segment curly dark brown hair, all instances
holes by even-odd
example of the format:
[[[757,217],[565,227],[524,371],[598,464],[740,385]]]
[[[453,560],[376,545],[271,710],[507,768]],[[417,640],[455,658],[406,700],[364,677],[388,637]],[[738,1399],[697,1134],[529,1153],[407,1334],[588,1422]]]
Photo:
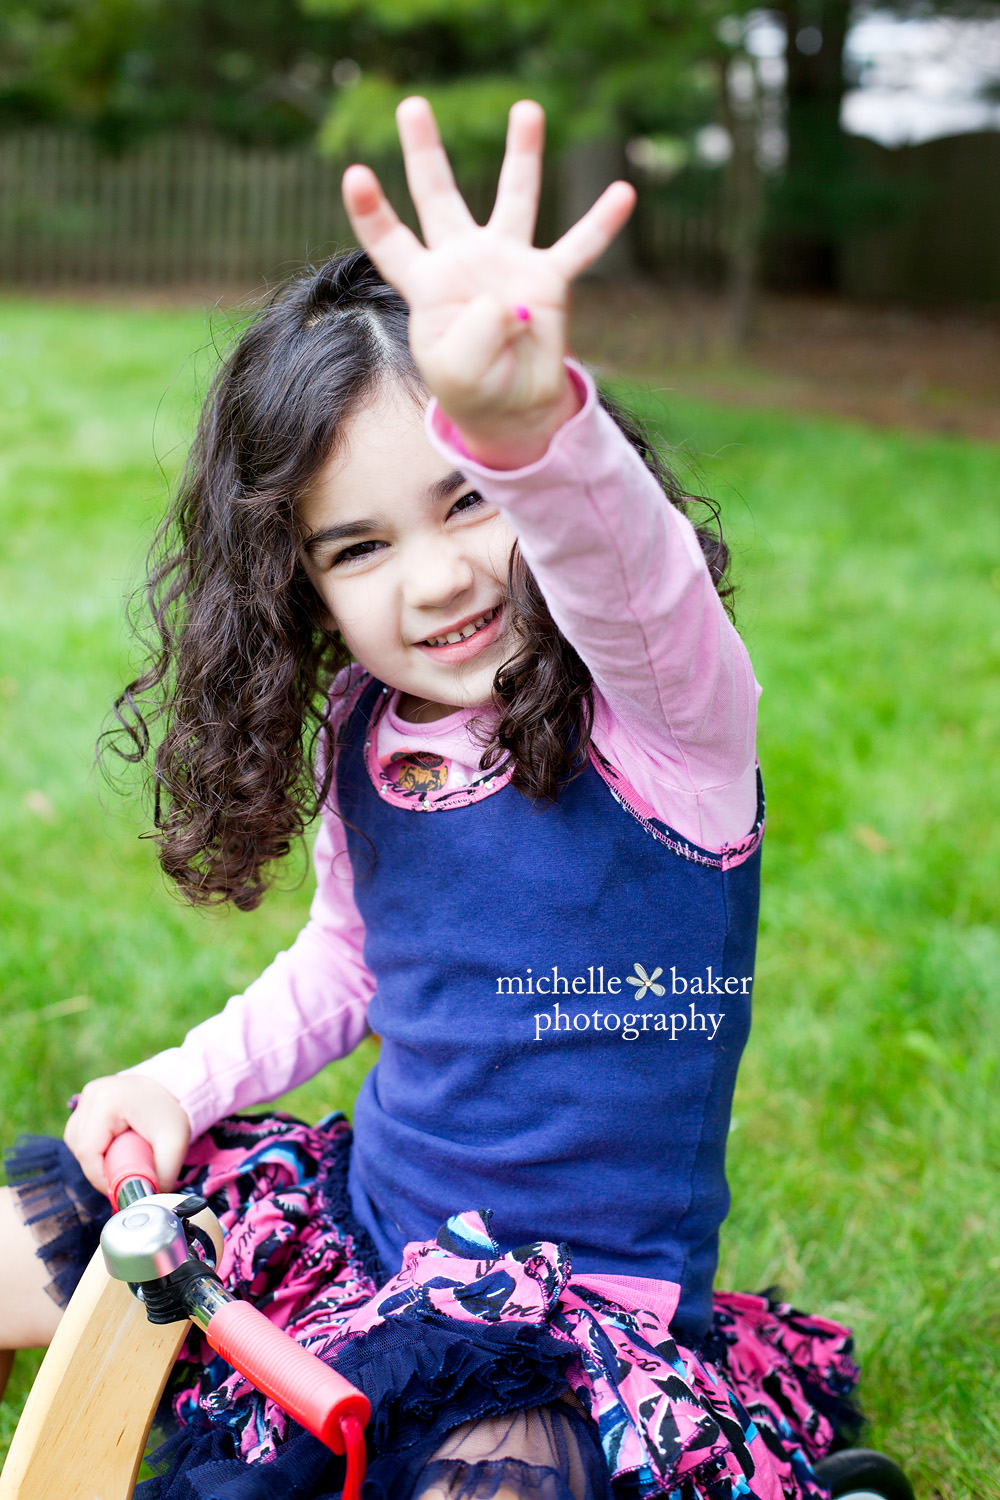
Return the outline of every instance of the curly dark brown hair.
[[[333,756],[327,753],[316,785],[317,746],[328,737],[334,707],[330,689],[350,657],[338,633],[323,627],[320,602],[302,568],[297,503],[336,445],[347,419],[388,379],[424,395],[408,346],[406,304],[357,250],[293,281],[274,296],[238,342],[212,384],[173,503],[154,541],[140,609],[153,626],[145,669],[126,687],[114,705],[115,724],[101,739],[100,754],[110,749],[130,762],[152,761],[155,835],[162,867],[191,902],[231,902],[245,911],[259,904],[272,872],[329,796]],[[593,711],[591,673],[551,619],[540,589],[514,546],[509,567],[509,614],[519,649],[496,673],[493,695],[498,717],[483,752],[484,769],[511,755],[514,786],[531,799],[554,799],[561,784],[581,767],[589,744]],[[670,502],[684,510],[691,502],[631,420],[602,396],[604,404],[661,484]],[[712,506],[712,525],[696,529],[718,592],[729,604],[728,553]]]

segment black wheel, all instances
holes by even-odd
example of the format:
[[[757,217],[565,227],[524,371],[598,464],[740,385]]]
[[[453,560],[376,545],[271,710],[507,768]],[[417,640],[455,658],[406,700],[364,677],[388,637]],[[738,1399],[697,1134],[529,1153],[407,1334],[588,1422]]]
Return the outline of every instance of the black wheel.
[[[865,1449],[844,1449],[815,1464],[816,1475],[831,1489],[832,1500],[900,1500],[915,1500],[913,1489],[901,1468],[892,1460],[877,1451]]]

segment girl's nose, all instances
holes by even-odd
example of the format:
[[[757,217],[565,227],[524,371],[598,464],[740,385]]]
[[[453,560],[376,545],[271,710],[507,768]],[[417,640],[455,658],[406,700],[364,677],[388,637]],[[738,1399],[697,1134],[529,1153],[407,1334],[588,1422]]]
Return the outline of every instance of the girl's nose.
[[[404,585],[405,602],[412,608],[425,609],[445,605],[469,591],[474,585],[475,575],[470,561],[462,547],[450,538],[439,537],[411,550]]]

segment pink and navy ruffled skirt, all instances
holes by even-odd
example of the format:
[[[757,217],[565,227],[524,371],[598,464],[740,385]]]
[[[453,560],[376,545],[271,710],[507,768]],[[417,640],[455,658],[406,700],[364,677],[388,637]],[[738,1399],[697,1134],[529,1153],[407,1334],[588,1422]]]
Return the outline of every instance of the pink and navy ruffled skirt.
[[[850,1399],[857,1377],[849,1329],[764,1296],[717,1292],[712,1330],[698,1349],[675,1341],[661,1311],[623,1302],[573,1274],[569,1249],[543,1240],[502,1255],[490,1232],[488,1212],[462,1212],[447,1220],[434,1241],[408,1245],[401,1271],[388,1279],[345,1191],[352,1130],[342,1114],[310,1127],[286,1116],[234,1117],[220,1122],[193,1144],[182,1185],[206,1198],[227,1231],[220,1272],[225,1282],[364,1391],[372,1403],[364,1500],[489,1500],[501,1490],[534,1500],[736,1500],[816,1500],[829,1494],[811,1466],[860,1425]],[[343,1486],[344,1464],[235,1373],[192,1331],[169,1383],[159,1424],[167,1439],[150,1461],[156,1476],[138,1486],[139,1500],[336,1500]],[[8,1157],[8,1175],[53,1275],[53,1295],[66,1302],[96,1243],[109,1206],[86,1182],[62,1142],[29,1136]]]

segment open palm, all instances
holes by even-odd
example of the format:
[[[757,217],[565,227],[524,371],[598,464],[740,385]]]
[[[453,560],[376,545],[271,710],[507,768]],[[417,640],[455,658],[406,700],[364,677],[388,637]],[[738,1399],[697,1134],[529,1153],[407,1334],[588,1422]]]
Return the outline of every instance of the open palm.
[[[411,97],[398,106],[397,119],[408,184],[424,237],[424,244],[399,220],[371,169],[352,165],[344,175],[343,199],[356,237],[384,277],[410,305],[410,347],[425,382],[458,427],[486,449],[509,441],[515,433],[529,442],[558,426],[567,386],[563,365],[568,288],[575,277],[600,256],[628,218],[634,203],[634,190],[624,181],[612,184],[590,210],[549,249],[532,245],[538,207],[545,117],[538,104],[526,100],[513,105],[494,209],[486,226],[477,225],[457,188],[428,101]]]

